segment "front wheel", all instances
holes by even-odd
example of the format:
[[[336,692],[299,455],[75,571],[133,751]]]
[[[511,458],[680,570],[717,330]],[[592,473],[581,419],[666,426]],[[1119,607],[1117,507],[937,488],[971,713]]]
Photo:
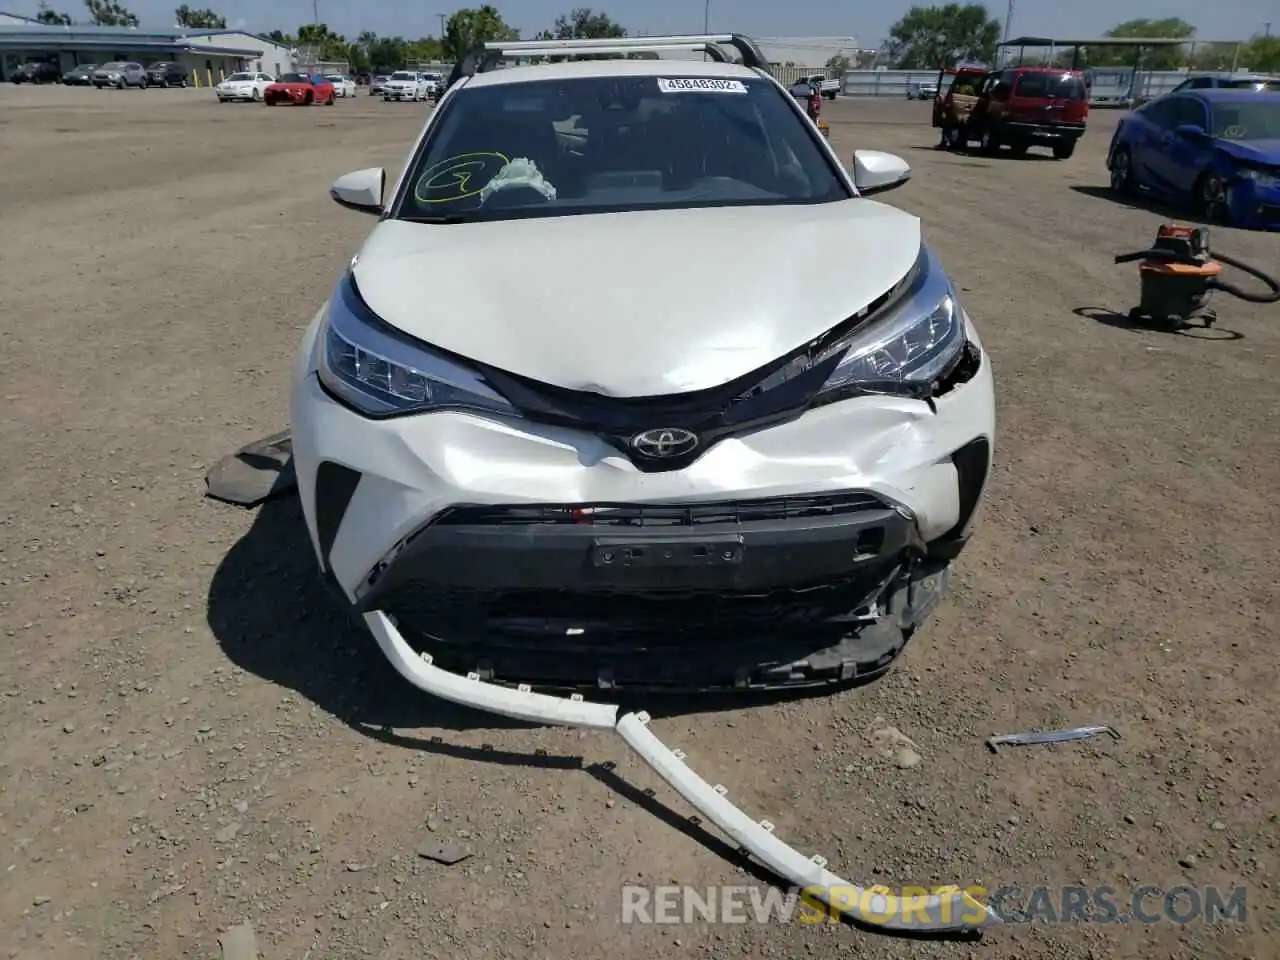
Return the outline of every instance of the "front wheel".
[[[1055,159],[1062,160],[1068,159],[1073,155],[1075,147],[1075,140],[1055,144],[1053,147],[1053,155]]]
[[[188,88],[188,80],[184,78],[179,84],[181,88]]]
[[[1206,221],[1212,224],[1227,224],[1229,217],[1229,206],[1226,188],[1222,179],[1217,174],[1205,173],[1198,182],[1197,201],[1199,211]]]
[[[1111,160],[1110,171],[1110,187],[1113,192],[1119,195],[1133,194],[1135,185],[1131,154],[1127,147],[1120,147],[1115,152]]]
[[[1027,143],[1012,143],[1010,147],[1012,155],[1019,158],[1026,156],[1029,146]]]
[[[991,155],[998,153],[1001,145],[999,139],[993,130],[988,127],[983,132],[980,139],[981,149],[984,154]]]
[[[255,89],[252,94],[252,100],[257,101],[262,99],[262,95],[260,91]]]
[[[334,95],[330,95],[325,102],[325,106],[333,106],[335,102]]]
[[[952,150],[959,150],[966,144],[967,138],[961,127],[957,126],[945,128],[943,135],[947,149]]]

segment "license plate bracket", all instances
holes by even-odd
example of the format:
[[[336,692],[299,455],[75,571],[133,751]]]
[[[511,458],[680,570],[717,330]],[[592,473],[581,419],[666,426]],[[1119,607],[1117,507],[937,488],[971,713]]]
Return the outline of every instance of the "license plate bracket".
[[[617,537],[599,537],[594,539],[591,551],[592,567],[602,571],[625,569],[644,570],[719,567],[734,567],[742,564],[745,547],[741,536],[700,537],[683,537],[640,539]]]

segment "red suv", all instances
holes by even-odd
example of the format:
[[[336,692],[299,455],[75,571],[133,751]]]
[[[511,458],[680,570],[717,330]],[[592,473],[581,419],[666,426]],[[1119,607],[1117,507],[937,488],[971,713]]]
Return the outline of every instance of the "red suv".
[[[1076,143],[1085,132],[1089,108],[1087,88],[1083,74],[1079,71],[1040,67],[1016,67],[987,74],[978,93],[978,100],[968,117],[962,134],[964,142],[979,140],[984,152],[994,154],[1003,146],[1009,146],[1015,155],[1024,154],[1031,145],[1051,148],[1055,159],[1067,159],[1073,154]]]

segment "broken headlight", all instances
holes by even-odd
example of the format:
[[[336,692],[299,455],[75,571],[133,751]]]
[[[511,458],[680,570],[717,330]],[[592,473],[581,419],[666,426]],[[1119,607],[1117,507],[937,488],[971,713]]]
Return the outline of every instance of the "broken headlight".
[[[838,355],[840,359],[828,375],[819,395],[839,391],[917,395],[928,394],[936,382],[951,370],[962,357],[966,340],[964,316],[952,285],[935,256],[924,247],[912,286],[882,316],[876,317],[830,345],[824,346],[812,361],[815,367]]]
[[[516,410],[477,373],[397,331],[378,318],[362,300],[349,273],[335,289],[320,335],[319,379],[333,396],[366,416],[379,417],[447,409],[495,413],[511,417],[519,416]]]

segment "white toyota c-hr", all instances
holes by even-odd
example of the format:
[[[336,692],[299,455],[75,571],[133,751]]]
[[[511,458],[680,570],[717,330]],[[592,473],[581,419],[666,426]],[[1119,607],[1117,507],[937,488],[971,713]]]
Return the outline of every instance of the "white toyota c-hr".
[[[292,396],[293,455],[306,522],[324,580],[368,626],[400,673],[423,688],[414,658],[482,680],[557,688],[726,689],[818,685],[886,671],[946,590],[950,567],[969,537],[991,464],[995,412],[990,360],[937,255],[922,242],[919,219],[865,195],[904,183],[910,168],[891,154],[857,151],[851,176],[801,108],[759,63],[593,59],[488,70],[489,60],[470,58],[460,66],[388,193],[382,168],[352,172],[332,184],[337,202],[378,216],[377,224],[304,334]]]

